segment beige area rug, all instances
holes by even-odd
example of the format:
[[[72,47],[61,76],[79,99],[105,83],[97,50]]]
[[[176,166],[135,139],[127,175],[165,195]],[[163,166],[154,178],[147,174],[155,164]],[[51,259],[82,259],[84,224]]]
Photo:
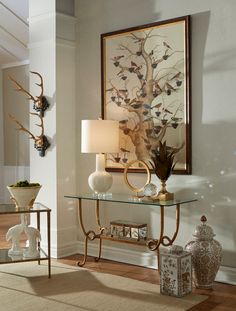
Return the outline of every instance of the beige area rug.
[[[175,298],[164,296],[159,294],[159,286],[118,276],[96,272],[78,267],[74,267],[53,262],[52,269],[52,278],[48,280],[46,261],[39,266],[36,261],[35,262],[23,263],[0,265],[0,310],[9,311],[62,311],[60,310],[71,311],[77,310],[86,311],[147,311],[174,311],[187,310],[193,306],[205,300],[208,297],[201,295],[195,295],[191,294],[182,298]]]

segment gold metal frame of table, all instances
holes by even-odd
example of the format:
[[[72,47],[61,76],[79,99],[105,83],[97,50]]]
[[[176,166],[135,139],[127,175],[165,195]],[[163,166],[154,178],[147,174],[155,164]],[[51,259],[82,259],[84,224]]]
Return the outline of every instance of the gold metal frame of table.
[[[82,266],[86,263],[87,257],[88,240],[92,241],[99,238],[99,247],[98,256],[94,258],[96,262],[101,258],[102,246],[102,240],[112,240],[117,242],[134,244],[136,245],[147,246],[149,250],[157,252],[157,261],[159,261],[159,249],[160,245],[169,246],[173,244],[178,234],[180,221],[180,205],[185,203],[189,203],[197,200],[196,199],[184,200],[178,200],[166,202],[155,202],[147,200],[146,201],[136,200],[131,200],[130,198],[122,196],[120,199],[120,197],[100,198],[93,195],[85,195],[69,196],[67,195],[64,197],[69,198],[77,199],[78,216],[80,225],[82,230],[85,237],[84,246],[84,257],[82,261],[78,261],[77,264],[78,266]],[[160,233],[158,239],[148,238],[147,241],[139,241],[132,239],[125,239],[117,238],[109,236],[103,234],[106,228],[101,225],[100,216],[100,201],[108,202],[127,203],[155,206],[160,208]],[[95,200],[95,208],[96,222],[98,229],[98,234],[93,230],[86,231],[83,221],[83,217],[82,200]],[[176,212],[176,222],[175,231],[171,237],[164,235],[164,211],[166,206],[175,206]]]
[[[36,213],[37,221],[37,228],[40,232],[40,224],[41,226],[40,218],[40,214],[43,213],[47,213],[47,255],[44,251],[40,246],[40,241],[38,241],[38,249],[40,250],[40,254],[42,254],[42,256],[35,258],[23,258],[17,259],[15,260],[8,257],[8,249],[0,249],[0,264],[6,264],[23,262],[34,261],[38,261],[38,265],[43,260],[48,260],[48,278],[51,278],[51,237],[50,233],[51,227],[51,218],[50,220],[51,213],[51,209],[48,208],[40,203],[35,203],[33,207],[34,208],[28,209],[29,208],[22,209],[24,208],[18,208],[13,204],[0,204],[0,217],[1,215],[24,214],[32,214]]]

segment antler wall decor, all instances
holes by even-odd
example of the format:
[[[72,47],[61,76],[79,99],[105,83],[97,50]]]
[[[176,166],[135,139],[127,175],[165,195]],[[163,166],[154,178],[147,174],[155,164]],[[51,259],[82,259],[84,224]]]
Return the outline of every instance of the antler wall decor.
[[[40,83],[34,83],[39,86],[41,90],[41,92],[39,96],[34,96],[22,87],[22,85],[20,84],[13,78],[9,75],[9,79],[14,82],[17,88],[16,87],[16,91],[21,92],[22,92],[27,95],[28,100],[32,100],[34,104],[33,107],[36,111],[40,113],[40,116],[44,117],[44,112],[49,106],[49,104],[46,98],[43,94],[44,90],[43,83],[43,79],[41,75],[37,72],[33,71],[29,71],[33,74],[37,75],[40,79]]]
[[[40,79],[40,83],[35,83],[41,88],[41,92],[39,96],[34,96],[25,89],[13,78],[9,75],[9,79],[13,81],[17,87],[15,91],[22,92],[27,95],[28,100],[32,100],[34,104],[33,105],[33,109],[40,113],[29,113],[32,115],[38,116],[40,119],[40,124],[36,124],[37,126],[41,128],[41,132],[39,136],[37,136],[32,133],[27,129],[13,116],[9,114],[9,117],[20,127],[16,130],[23,131],[29,134],[29,138],[34,140],[34,147],[39,151],[39,155],[44,158],[46,149],[50,146],[50,144],[47,138],[44,134],[44,124],[43,122],[44,112],[49,106],[49,104],[46,98],[43,94],[44,90],[43,85],[43,79],[41,75],[37,72],[33,71],[29,71],[33,74],[37,75]]]
[[[29,138],[34,140],[34,147],[39,151],[39,155],[42,157],[46,156],[45,155],[45,151],[50,145],[50,144],[47,138],[44,134],[44,128],[43,117],[40,115],[36,113],[29,113],[32,115],[38,116],[40,119],[41,123],[36,125],[41,128],[41,132],[39,136],[37,136],[32,133],[22,125],[19,121],[15,119],[15,117],[9,114],[9,116],[18,126],[19,124],[19,128],[16,130],[23,131],[29,134]]]

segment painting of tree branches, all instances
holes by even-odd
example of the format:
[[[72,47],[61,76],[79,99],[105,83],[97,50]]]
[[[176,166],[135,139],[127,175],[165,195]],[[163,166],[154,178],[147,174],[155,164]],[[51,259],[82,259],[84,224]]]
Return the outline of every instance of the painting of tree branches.
[[[170,152],[174,151],[176,163],[174,173],[183,174],[191,174],[190,108],[190,64],[189,41],[189,16],[113,32],[101,35],[102,73],[102,114],[104,119],[118,120],[120,131],[120,152],[116,154],[107,154],[106,169],[112,171],[122,171],[128,162],[135,159],[149,161],[161,142],[165,141]],[[140,172],[141,168],[135,166],[130,169],[135,172]]]

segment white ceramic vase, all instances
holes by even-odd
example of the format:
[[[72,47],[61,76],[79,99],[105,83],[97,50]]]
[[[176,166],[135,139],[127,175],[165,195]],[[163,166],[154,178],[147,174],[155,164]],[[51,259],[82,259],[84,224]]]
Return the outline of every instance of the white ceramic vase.
[[[211,227],[205,224],[207,220],[205,216],[202,216],[201,219],[202,224],[197,226],[193,235],[193,240],[189,241],[185,246],[185,250],[189,251],[192,255],[193,271],[193,277],[196,288],[211,289],[215,278],[220,266],[222,258],[222,248],[219,242],[212,238],[215,236],[215,235]]]

